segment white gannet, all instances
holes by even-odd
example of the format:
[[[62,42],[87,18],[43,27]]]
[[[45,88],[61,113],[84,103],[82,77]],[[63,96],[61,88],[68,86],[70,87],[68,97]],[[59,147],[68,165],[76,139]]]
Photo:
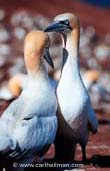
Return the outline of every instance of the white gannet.
[[[9,101],[14,99],[18,97],[20,94],[22,90],[26,85],[28,76],[25,74],[17,74],[15,75],[9,79],[8,83],[3,84],[0,88],[0,100],[4,100]]]
[[[18,74],[17,74],[9,79],[7,86],[8,91],[11,93],[13,98],[14,98],[18,97],[23,89],[25,88],[28,76],[28,75],[20,73]],[[52,77],[49,77],[49,80],[51,85],[54,90],[56,90],[57,84],[57,80],[56,82],[53,78],[52,80]]]
[[[4,84],[0,89],[0,99],[4,100],[8,100],[7,101],[18,97],[20,94],[22,90],[25,86],[27,81],[28,76],[27,75],[22,73],[19,73],[10,78],[7,84],[7,85],[4,86]],[[87,71],[83,72],[85,73],[81,73],[82,79],[87,90],[89,91],[94,84],[98,80],[99,76],[99,72],[95,70],[91,70]],[[56,70],[53,76],[53,78],[51,77],[49,77],[50,82],[53,88],[56,90],[58,82],[60,78],[61,72],[60,68],[59,70]]]
[[[89,91],[92,85],[96,82],[97,82],[98,79],[100,74],[97,70],[89,70],[85,71],[81,71],[81,76],[84,84],[87,90]],[[60,70],[56,70],[53,75],[53,79],[58,82],[60,79],[61,74],[61,70],[59,69]]]
[[[110,95],[109,91],[105,88],[100,79],[102,78],[101,75],[102,74],[98,72],[100,71],[94,70],[90,70],[86,71],[86,72],[82,74],[82,78],[85,86],[86,88],[89,92],[90,98],[91,96],[91,101],[95,109],[98,109],[106,111],[108,110],[105,104],[104,106],[104,103],[109,103],[110,101]],[[106,77],[105,78],[106,80]]]
[[[20,73],[18,74],[17,74],[10,78],[7,84],[7,87],[10,92],[11,92],[13,97],[15,98],[19,96],[21,92],[25,87],[27,84],[26,84],[28,79],[28,75]]]
[[[91,89],[92,85],[98,81],[100,75],[99,71],[95,70],[88,70],[83,73],[81,73],[82,79],[85,86],[88,91]]]
[[[96,133],[98,128],[98,121],[95,114],[91,104],[89,96],[84,85],[80,74],[79,61],[79,46],[80,28],[80,24],[77,16],[71,13],[64,13],[66,14],[62,14],[55,17],[53,22],[45,29],[46,32],[50,32],[55,31],[61,33],[61,34],[63,38],[63,67],[61,77],[58,86],[57,90],[57,94],[58,100],[62,114],[65,119],[69,125],[72,129],[73,133],[73,136],[75,144],[79,143],[81,145],[83,156],[83,160],[86,160],[86,146],[88,141],[88,137],[89,131]]]
[[[56,115],[57,105],[57,100],[53,89],[50,84],[43,57],[44,57],[49,64],[53,67],[53,64],[49,55],[48,47],[49,45],[49,39],[47,34],[41,31],[33,31],[26,35],[25,39],[24,52],[25,64],[27,69],[28,75],[27,82],[26,80],[26,85],[18,98],[10,104],[8,108],[4,111],[0,119],[0,157],[5,159],[6,158],[15,160],[17,159],[21,161],[24,160],[28,162],[33,159],[34,155],[42,156],[46,152],[48,148],[53,142],[56,134],[57,128],[57,119]]]
[[[0,99],[3,100],[9,101],[14,99],[18,97],[24,88],[27,84],[27,82],[28,76],[25,74],[19,73],[15,75],[9,79],[8,83],[5,84],[7,85],[2,85],[2,87],[0,89]],[[51,85],[54,90],[55,92],[57,87],[58,82],[51,77],[49,77],[49,80]]]

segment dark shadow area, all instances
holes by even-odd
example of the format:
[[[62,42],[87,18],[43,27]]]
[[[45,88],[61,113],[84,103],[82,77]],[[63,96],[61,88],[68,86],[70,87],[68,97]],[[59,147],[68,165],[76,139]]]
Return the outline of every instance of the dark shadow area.
[[[105,167],[110,167],[110,156],[108,155],[96,155],[98,154],[94,155],[89,159],[88,158],[88,163],[92,163],[94,166]]]
[[[108,120],[102,119],[98,121],[100,125],[101,124],[104,125],[109,124],[110,126],[110,121]]]

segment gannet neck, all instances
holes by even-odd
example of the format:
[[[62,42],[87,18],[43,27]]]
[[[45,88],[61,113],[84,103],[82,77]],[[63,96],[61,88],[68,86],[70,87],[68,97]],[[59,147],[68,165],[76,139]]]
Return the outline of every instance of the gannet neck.
[[[68,56],[67,59],[66,63],[65,64],[63,69],[65,73],[68,69],[66,68],[69,68],[69,70],[72,74],[73,79],[74,77],[78,79],[79,77],[80,79],[79,66],[79,29],[77,28],[75,29],[70,33],[67,34],[66,47],[65,47],[67,51]],[[63,72],[62,73],[63,75]]]
[[[73,55],[73,58],[78,58],[79,56],[79,29],[77,28],[75,29],[71,32],[67,34],[67,40],[66,45],[66,49],[68,49],[68,51],[72,54],[73,53],[72,57]]]
[[[41,57],[40,59],[39,54],[35,54],[34,52],[30,54],[26,54],[26,51],[25,53],[25,57],[24,57],[25,59],[25,63],[27,70],[28,73],[36,73],[40,66],[42,61],[41,62]]]
[[[66,43],[67,37],[66,35],[62,33],[61,36],[62,43],[62,47],[65,48],[66,47]]]
[[[26,56],[25,59],[25,64],[27,69],[28,77],[30,80],[38,80],[39,78],[43,79],[42,78],[44,79],[46,76],[47,78],[47,73],[45,64],[43,60],[43,57],[39,57],[35,55],[31,55],[33,56]]]
[[[38,82],[39,79],[43,80],[41,79],[46,80],[48,78],[47,69],[45,65],[44,61],[41,61],[40,65],[36,66],[35,70],[28,70],[28,76],[30,80],[37,80]]]
[[[39,81],[39,83],[43,83],[42,82],[44,83],[45,81],[46,85],[49,81],[49,80],[48,76],[47,71],[44,60],[43,61],[43,56],[40,57],[35,55],[30,56],[32,55],[28,56],[25,56],[25,64],[27,69],[28,77],[29,84],[32,88],[34,86],[32,85],[37,85]]]
[[[48,40],[49,42],[48,35],[41,31],[33,31],[29,33],[28,33],[26,37],[25,36],[24,47],[24,55],[25,63],[29,78],[30,77],[35,78],[42,75],[42,76],[46,74],[44,73],[48,73],[44,71],[46,70],[45,68],[44,59],[45,47],[49,46],[48,45]]]

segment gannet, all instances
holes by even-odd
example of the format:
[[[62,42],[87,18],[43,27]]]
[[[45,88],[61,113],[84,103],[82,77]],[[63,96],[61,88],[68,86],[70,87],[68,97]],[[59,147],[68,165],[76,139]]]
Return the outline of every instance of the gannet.
[[[20,94],[23,88],[25,87],[27,80],[28,77],[27,74],[19,73],[10,78],[7,84],[6,85],[6,86],[3,85],[0,89],[0,99],[7,100],[7,101],[18,97]],[[88,91],[89,91],[94,84],[98,80],[99,76],[99,72],[95,70],[90,70],[83,73],[82,71],[81,75],[85,86]],[[60,68],[59,70],[56,70],[53,76],[53,78],[51,77],[49,77],[50,82],[55,91],[56,91],[57,85],[60,78],[61,72]]]
[[[17,74],[10,78],[8,82],[7,87],[12,94],[14,98],[18,97],[20,94],[23,88],[25,88],[28,77],[28,75],[20,73],[18,74]]]
[[[21,92],[24,88],[26,85],[27,80],[28,76],[29,75],[25,74],[20,73],[18,74],[17,74],[9,79],[7,86],[8,91],[10,92],[13,98],[15,98],[19,96]],[[51,85],[54,90],[56,90],[57,85],[57,81],[56,81],[53,79],[51,78],[53,77],[49,77],[49,80]]]
[[[0,98],[1,100],[5,100],[8,101],[13,100],[19,96],[22,90],[26,85],[28,76],[26,74],[22,74],[20,73],[18,74],[17,74],[10,78],[8,82],[4,84],[0,87]]]
[[[8,108],[4,111],[0,119],[0,158],[7,158],[15,160],[20,160],[32,161],[33,157],[37,155],[41,157],[47,150],[49,146],[53,143],[56,134],[57,128],[57,119],[56,115],[57,105],[57,100],[53,89],[50,84],[44,61],[44,57],[48,63],[53,67],[53,64],[48,52],[49,39],[47,34],[41,31],[33,31],[28,33],[25,39],[24,48],[24,56],[25,64],[27,69],[28,77],[26,83],[26,85],[18,98],[10,104]]]
[[[100,75],[99,71],[95,70],[89,70],[81,74],[83,82],[87,90],[89,91],[93,84],[98,81]]]
[[[103,105],[102,104],[106,102],[106,103],[109,102],[110,102],[110,95],[108,90],[107,92],[107,90],[101,82],[101,78],[100,75],[102,74],[98,72],[100,71],[94,70],[90,70],[86,71],[86,72],[82,74],[82,78],[85,86],[86,88],[89,92],[93,106],[97,109],[103,109]],[[99,105],[100,103],[100,107]]]
[[[81,76],[84,84],[87,90],[89,91],[92,85],[96,82],[97,82],[100,74],[99,71],[95,70],[89,70],[85,71],[81,71]],[[60,80],[61,70],[59,69],[60,70],[56,70],[53,76],[53,79],[57,81],[58,82]]]
[[[66,14],[61,14],[55,17],[53,22],[45,29],[45,32],[50,32],[55,31],[61,33],[63,40],[63,67],[61,76],[57,89],[57,96],[61,111],[63,116],[73,131],[73,136],[75,144],[79,143],[81,146],[83,155],[82,159],[86,161],[86,147],[88,140],[89,130],[96,134],[98,127],[98,121],[91,104],[90,98],[84,85],[80,74],[79,61],[79,46],[80,28],[80,24],[77,16],[71,13],[64,13]],[[60,119],[59,122],[60,124]]]

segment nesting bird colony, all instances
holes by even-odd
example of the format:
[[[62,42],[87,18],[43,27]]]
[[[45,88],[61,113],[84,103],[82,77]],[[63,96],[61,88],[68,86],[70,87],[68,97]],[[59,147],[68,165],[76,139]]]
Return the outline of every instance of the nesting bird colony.
[[[110,154],[109,143],[109,135],[105,133],[107,133],[109,129],[109,123],[110,101],[110,33],[102,37],[98,36],[93,26],[88,26],[85,28],[81,25],[80,34],[80,66],[82,78],[91,98],[92,103],[94,108],[97,113],[97,116],[99,120],[99,130],[98,135],[94,136],[90,134],[90,140],[87,147],[87,157],[92,157],[92,155],[97,154],[92,160],[94,164],[101,166],[103,160],[105,162],[103,156],[106,156]],[[9,19],[5,18],[5,12],[2,8],[0,11],[0,113],[2,114],[3,111],[10,102],[10,101],[18,96],[26,82],[25,80],[23,83],[23,79],[26,80],[26,71],[24,65],[24,39],[26,35],[29,31],[36,30],[44,30],[47,25],[51,22],[50,19],[45,17],[40,14],[31,13],[30,11],[20,10],[12,14]],[[58,33],[49,33],[50,39],[51,40],[50,47],[50,54],[53,60],[55,67],[54,71],[47,65],[50,78],[55,80],[56,82],[53,81],[53,85],[55,87],[60,78],[62,58],[61,43],[61,39]],[[78,147],[77,155],[76,160],[80,160],[81,156],[80,147]],[[52,146],[46,156],[50,158],[53,154],[52,153]],[[96,170],[95,166],[87,166],[92,167]],[[17,81],[17,89],[16,86],[16,79]],[[19,74],[25,74],[23,75],[17,75]],[[103,166],[106,166],[104,162]],[[13,80],[15,81],[13,84]],[[105,137],[102,136],[105,135]]]
[[[37,14],[30,13],[29,11],[18,11],[12,14],[8,20],[5,17],[5,11],[1,9],[0,12],[0,22],[1,20],[0,27],[0,88],[6,86],[9,79],[17,74],[21,73],[25,73],[25,70],[23,58],[23,41],[26,33],[34,29],[40,29],[42,30],[49,24],[50,20],[44,16]],[[90,92],[92,100],[96,108],[99,108],[105,111],[109,112],[109,106],[105,105],[110,101],[110,64],[110,34],[106,34],[105,36],[101,37],[98,36],[93,26],[89,26],[84,29],[81,25],[80,48],[80,61],[82,77],[84,74],[90,84],[96,83],[93,87],[89,85],[91,87]],[[62,53],[60,48],[61,46],[61,40],[58,34],[54,33],[50,33],[51,45],[50,50],[53,61],[54,59],[55,68],[54,72],[51,70],[49,70],[49,74],[58,81],[60,73],[59,68],[60,70],[60,66],[62,59]],[[2,93],[0,90],[0,98],[2,98]],[[7,98],[7,94],[4,93],[3,96]]]

